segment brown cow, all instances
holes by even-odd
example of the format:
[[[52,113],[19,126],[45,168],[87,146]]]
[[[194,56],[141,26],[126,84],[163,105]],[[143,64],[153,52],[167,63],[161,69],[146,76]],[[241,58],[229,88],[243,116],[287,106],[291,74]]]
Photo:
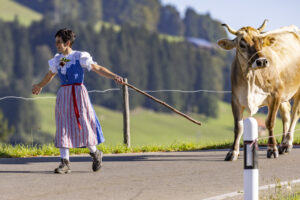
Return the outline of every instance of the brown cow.
[[[299,107],[300,91],[300,32],[298,28],[294,26],[284,27],[280,29],[264,33],[262,33],[267,21],[265,20],[261,27],[257,29],[250,27],[244,27],[236,31],[224,24],[228,31],[236,36],[234,40],[224,39],[218,41],[218,45],[224,49],[229,50],[236,48],[236,55],[233,61],[231,72],[232,94],[232,110],[234,117],[234,130],[235,136],[232,148],[224,159],[228,161],[237,159],[239,154],[239,143],[243,130],[243,112],[245,109],[252,115],[258,111],[259,107],[268,106],[268,116],[266,120],[266,126],[269,132],[267,156],[269,158],[273,155],[278,158],[278,150],[276,145],[276,141],[273,135],[275,121],[278,109],[280,110],[283,122],[284,133],[282,142],[279,148],[279,153],[289,152],[292,148],[293,134],[295,126],[299,117],[300,111]],[[294,101],[292,112],[292,120],[290,126],[290,105],[289,101],[292,97]]]

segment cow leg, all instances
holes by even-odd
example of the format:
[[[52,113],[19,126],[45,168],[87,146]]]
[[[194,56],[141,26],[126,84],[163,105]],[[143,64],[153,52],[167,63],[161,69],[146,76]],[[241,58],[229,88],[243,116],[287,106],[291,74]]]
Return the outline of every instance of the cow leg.
[[[290,124],[291,116],[290,114],[291,106],[289,102],[289,101],[285,102],[282,102],[280,105],[279,109],[282,120],[283,126],[283,130],[282,141],[285,141],[285,138],[288,132],[288,131]],[[282,143],[279,147],[279,154],[282,154],[284,150],[283,145],[282,147]]]
[[[293,140],[295,127],[299,118],[300,114],[300,93],[298,93],[294,98],[294,104],[292,110],[292,119],[291,124],[289,128],[289,130],[286,136],[282,141],[280,147],[280,152],[282,153],[286,153],[290,152],[293,146]]]
[[[271,158],[272,154],[276,159],[278,156],[278,150],[276,144],[276,140],[274,136],[274,129],[277,112],[280,105],[280,99],[278,98],[273,98],[271,103],[268,109],[268,116],[266,122],[266,126],[269,132],[268,148],[267,153],[267,158]]]
[[[239,104],[236,98],[233,95],[232,100],[232,109],[234,120],[234,141],[231,149],[227,154],[225,158],[225,161],[232,161],[237,160],[239,155],[240,141],[241,137],[243,133],[243,110],[244,110]]]

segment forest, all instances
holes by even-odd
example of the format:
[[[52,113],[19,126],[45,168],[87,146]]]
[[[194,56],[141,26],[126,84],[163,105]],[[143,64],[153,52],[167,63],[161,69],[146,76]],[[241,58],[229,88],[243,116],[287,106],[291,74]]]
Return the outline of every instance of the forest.
[[[163,6],[159,0],[128,0],[124,1],[112,0],[66,0],[62,1],[34,0],[15,0],[17,2],[43,14],[43,19],[35,22],[26,27],[19,23],[18,17],[12,22],[0,21],[0,97],[13,96],[32,97],[31,92],[32,85],[42,79],[49,69],[48,62],[56,53],[54,37],[57,30],[64,27],[70,28],[78,35],[72,49],[89,52],[95,61],[121,76],[128,79],[128,82],[143,90],[154,90],[171,89],[191,91],[196,90],[230,90],[229,75],[231,55],[217,48],[216,41],[227,36],[219,21],[213,20],[209,14],[199,14],[191,8],[187,9],[183,18],[174,6],[168,5]],[[40,116],[32,101],[11,100],[0,103],[0,141],[14,143],[26,143],[28,135],[37,123]],[[221,100],[229,101],[230,96],[216,93],[193,93],[160,92],[151,94],[184,112],[200,113],[209,117],[216,117],[218,113],[217,102]],[[122,110],[122,102],[120,93],[110,92],[99,96],[91,94],[92,102],[114,110]],[[113,81],[100,77],[92,72],[85,72],[85,84],[88,90],[102,90],[119,87]],[[169,112],[166,109],[143,96],[130,91],[130,109],[141,107],[161,112]],[[59,87],[59,81],[57,77],[48,86],[44,88],[42,92],[55,93]],[[188,41],[187,38],[200,38],[210,43],[211,47],[197,45]]]

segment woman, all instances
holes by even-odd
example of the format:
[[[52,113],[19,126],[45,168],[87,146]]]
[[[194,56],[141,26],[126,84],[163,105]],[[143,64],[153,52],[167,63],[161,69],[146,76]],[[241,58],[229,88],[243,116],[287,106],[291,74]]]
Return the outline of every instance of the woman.
[[[100,124],[89,98],[87,90],[83,84],[84,76],[83,69],[91,70],[102,76],[113,79],[119,84],[123,84],[123,79],[119,76],[111,72],[107,69],[95,63],[89,53],[71,50],[76,37],[72,30],[71,30],[65,28],[58,31],[55,36],[56,46],[58,53],[49,62],[49,71],[40,83],[33,85],[32,89],[32,93],[38,95],[45,86],[58,74],[61,82],[61,86],[57,93],[55,111],[56,127],[55,146],[60,149],[61,161],[60,166],[53,171],[56,173],[63,174],[71,172],[69,158],[69,148],[73,148],[86,147],[90,150],[90,154],[93,160],[93,164],[92,167],[93,171],[98,171],[102,165],[102,152],[98,150],[95,146],[105,141],[104,139]]]

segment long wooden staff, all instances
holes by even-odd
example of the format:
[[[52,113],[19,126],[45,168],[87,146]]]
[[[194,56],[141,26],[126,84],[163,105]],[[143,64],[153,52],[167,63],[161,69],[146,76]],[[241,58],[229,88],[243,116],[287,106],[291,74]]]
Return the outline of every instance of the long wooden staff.
[[[197,121],[185,114],[172,107],[166,103],[160,100],[137,88],[132,85],[125,82],[123,82],[124,84],[125,85],[144,95],[157,102],[165,106],[174,112],[182,116],[195,123],[199,125],[201,125],[201,122]]]

